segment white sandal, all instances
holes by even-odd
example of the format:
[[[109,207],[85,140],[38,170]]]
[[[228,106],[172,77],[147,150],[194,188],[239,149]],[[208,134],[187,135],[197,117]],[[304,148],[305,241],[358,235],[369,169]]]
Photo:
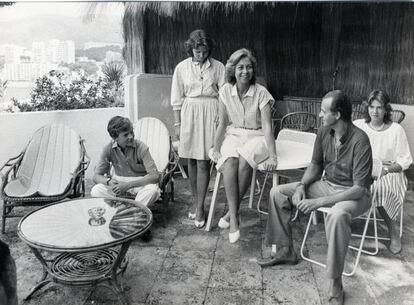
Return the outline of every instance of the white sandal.
[[[189,212],[188,214],[188,218],[191,220],[195,220],[196,216],[196,211],[195,213]]]
[[[230,222],[228,221],[223,217],[221,217],[218,223],[218,227],[222,229],[228,229],[230,226]],[[241,217],[240,213],[238,217],[239,225],[241,224]]]

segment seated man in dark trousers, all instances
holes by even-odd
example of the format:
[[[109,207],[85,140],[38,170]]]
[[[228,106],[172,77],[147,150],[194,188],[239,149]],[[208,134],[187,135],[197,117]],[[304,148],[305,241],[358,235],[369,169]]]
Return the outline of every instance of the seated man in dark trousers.
[[[330,92],[323,97],[319,117],[323,120],[323,125],[318,132],[313,152],[312,161],[300,182],[291,183],[275,187],[270,191],[269,214],[266,231],[266,244],[277,244],[277,253],[266,259],[258,259],[258,263],[262,266],[270,266],[280,264],[296,264],[298,260],[293,248],[291,227],[290,223],[292,206],[307,214],[320,207],[333,207],[326,218],[326,231],[328,244],[327,257],[327,274],[330,281],[329,296],[329,304],[343,304],[342,274],[347,250],[351,235],[351,220],[367,211],[370,206],[370,193],[369,189],[372,182],[372,154],[369,140],[366,134],[351,122],[352,105],[346,95],[338,90]]]
[[[11,257],[9,248],[7,244],[0,240],[0,305],[17,305],[17,288],[16,269],[15,260]]]
[[[95,173],[93,179],[96,184],[91,191],[91,197],[110,197],[130,195],[135,196],[135,200],[139,202],[145,206],[156,201],[160,195],[160,190],[158,186],[159,174],[156,166],[147,146],[142,142],[134,138],[133,126],[129,119],[115,115],[108,123],[107,130],[112,139],[103,149],[99,162],[95,169]],[[114,172],[111,173],[112,166]]]

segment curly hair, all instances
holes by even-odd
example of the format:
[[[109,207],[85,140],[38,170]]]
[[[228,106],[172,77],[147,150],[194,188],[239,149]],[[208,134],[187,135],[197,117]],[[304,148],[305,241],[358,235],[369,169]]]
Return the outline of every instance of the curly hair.
[[[118,137],[120,133],[129,131],[133,130],[133,127],[131,121],[127,118],[119,116],[115,116],[110,119],[107,126],[107,130],[110,136],[114,139]]]
[[[339,112],[341,115],[341,119],[348,122],[351,121],[352,115],[352,104],[349,99],[348,97],[343,91],[339,90],[335,90],[328,92],[323,98],[323,99],[328,98],[332,98],[332,102],[330,111],[333,112]]]
[[[383,107],[385,111],[383,122],[386,124],[392,121],[391,118],[391,114],[392,108],[391,104],[390,99],[387,93],[381,90],[373,90],[369,95],[366,102],[365,101],[364,114],[365,122],[368,123],[371,121],[371,118],[368,111],[369,106],[371,106],[374,101],[378,101]]]
[[[256,81],[257,61],[250,50],[243,48],[236,51],[231,55],[227,61],[225,68],[225,77],[227,82],[233,84],[233,86],[236,82],[235,73],[235,68],[239,61],[244,58],[248,58],[251,62],[253,67],[253,76],[250,82],[250,84],[254,84]]]
[[[191,32],[187,41],[185,41],[184,45],[186,52],[188,56],[193,57],[193,49],[197,49],[199,46],[203,46],[207,47],[209,51],[208,56],[209,58],[211,55],[212,51],[214,47],[214,43],[212,39],[210,37],[205,31],[201,29],[198,29]]]

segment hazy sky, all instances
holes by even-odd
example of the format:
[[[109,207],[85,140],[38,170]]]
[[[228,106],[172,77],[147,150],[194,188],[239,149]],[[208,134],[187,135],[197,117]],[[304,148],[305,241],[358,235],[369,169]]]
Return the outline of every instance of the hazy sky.
[[[77,17],[84,17],[88,3],[89,2],[69,2],[51,1],[49,2],[18,2],[10,6],[2,7],[0,9],[0,21],[8,21],[28,16],[47,15],[61,15]],[[105,2],[102,8],[105,14],[108,14],[116,16],[122,16],[123,10],[123,5],[119,2]]]

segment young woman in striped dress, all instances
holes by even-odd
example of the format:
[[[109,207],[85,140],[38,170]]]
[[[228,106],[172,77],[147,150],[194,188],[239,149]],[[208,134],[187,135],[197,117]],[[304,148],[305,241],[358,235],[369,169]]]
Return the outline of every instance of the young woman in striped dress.
[[[389,250],[395,254],[400,252],[402,248],[401,244],[401,240],[396,220],[403,203],[408,182],[404,172],[410,165],[413,161],[405,132],[401,125],[391,121],[390,112],[392,110],[389,96],[384,92],[379,90],[375,90],[370,93],[367,100],[368,106],[364,119],[354,121],[355,125],[365,131],[369,137],[372,149],[373,157],[382,161],[383,165],[382,176],[378,181],[377,194],[375,197],[376,205],[388,228],[390,239]]]
[[[176,135],[179,139],[178,153],[180,157],[188,159],[188,168],[193,200],[192,211],[189,212],[189,218],[194,219],[196,228],[202,228],[205,224],[204,202],[210,177],[209,172],[209,160],[208,151],[213,147],[218,118],[218,93],[220,88],[224,83],[224,65],[211,57],[213,46],[213,40],[202,30],[195,30],[190,34],[189,38],[184,44],[189,57],[178,64],[174,71],[171,90],[171,103],[174,113]]]

